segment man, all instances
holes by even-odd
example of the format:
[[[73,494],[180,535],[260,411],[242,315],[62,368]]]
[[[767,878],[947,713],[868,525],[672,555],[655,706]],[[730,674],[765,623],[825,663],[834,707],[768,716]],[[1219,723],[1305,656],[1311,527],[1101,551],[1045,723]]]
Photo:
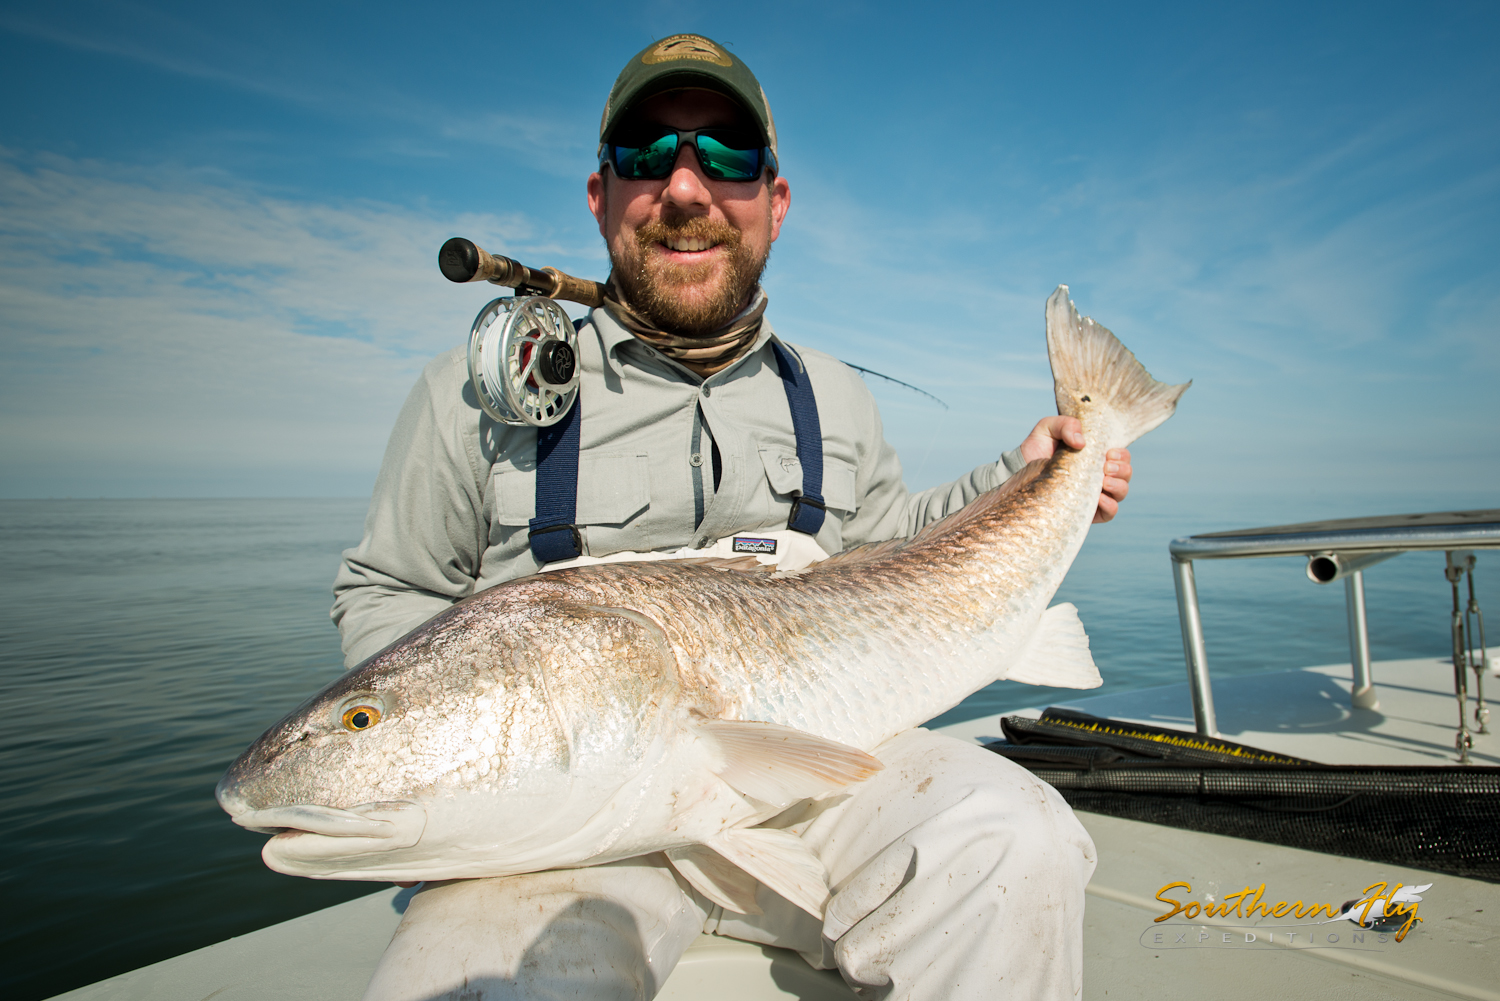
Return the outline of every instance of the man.
[[[759,277],[790,206],[790,186],[777,170],[775,126],[760,85],[742,62],[708,39],[684,34],[655,43],[630,60],[613,87],[601,123],[600,169],[588,178],[588,200],[613,261],[609,299],[581,325],[576,499],[559,526],[537,516],[559,503],[549,478],[538,478],[538,432],[498,425],[482,416],[458,349],[430,364],[397,421],[375,491],[362,543],[345,554],[334,610],[351,666],[470,593],[568,557],[699,548],[739,533],[791,528],[828,552],[913,533],[997,485],[1027,462],[1084,443],[1075,419],[1044,418],[1017,450],[953,483],[910,496],[870,395],[856,373],[827,355],[781,343],[767,321]],[[795,807],[770,824],[799,833],[827,866],[832,896],[821,923],[762,887],[759,916],[738,915],[711,904],[655,856],[590,868],[429,885],[416,895],[370,986],[369,998],[495,997],[650,998],[702,929],[797,950],[817,967],[837,967],[863,998],[1075,997],[1080,990],[1082,891],[1093,868],[1092,843],[1056,793],[1019,768],[979,748],[917,729],[873,750],[887,768],[845,797]],[[1131,478],[1128,451],[1111,452],[1097,520],[1112,518]],[[814,405],[786,387],[801,379]]]

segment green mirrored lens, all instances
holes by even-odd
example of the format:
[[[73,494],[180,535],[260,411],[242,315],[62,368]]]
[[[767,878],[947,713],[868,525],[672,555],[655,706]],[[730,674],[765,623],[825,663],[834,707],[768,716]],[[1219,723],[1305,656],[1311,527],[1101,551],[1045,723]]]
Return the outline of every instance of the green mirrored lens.
[[[699,153],[700,164],[708,176],[716,179],[739,180],[755,179],[760,173],[762,163],[760,148],[735,148],[745,141],[737,136],[716,136],[700,132],[695,140]]]
[[[659,179],[669,175],[676,158],[679,137],[674,133],[668,133],[644,145],[636,146],[613,145],[614,166],[618,175],[623,179]]]
[[[714,179],[743,181],[757,179],[766,163],[765,149],[757,145],[759,137],[729,130],[688,132],[696,149],[700,165],[707,176]],[[616,174],[623,179],[638,180],[659,180],[669,176],[675,164],[681,136],[674,130],[654,138],[637,135],[622,136],[622,142],[609,144],[610,155]]]

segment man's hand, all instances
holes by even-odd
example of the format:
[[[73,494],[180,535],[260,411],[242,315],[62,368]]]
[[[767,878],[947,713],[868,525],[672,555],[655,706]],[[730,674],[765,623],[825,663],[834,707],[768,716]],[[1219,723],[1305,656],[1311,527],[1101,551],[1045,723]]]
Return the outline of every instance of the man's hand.
[[[1054,416],[1041,419],[1019,448],[1022,456],[1027,462],[1050,458],[1055,452],[1059,442],[1075,450],[1082,449],[1085,444],[1080,421],[1075,417]],[[1129,449],[1111,449],[1106,453],[1105,476],[1097,508],[1093,519],[1094,523],[1108,522],[1117,514],[1119,503],[1123,501],[1128,493],[1132,472]]]

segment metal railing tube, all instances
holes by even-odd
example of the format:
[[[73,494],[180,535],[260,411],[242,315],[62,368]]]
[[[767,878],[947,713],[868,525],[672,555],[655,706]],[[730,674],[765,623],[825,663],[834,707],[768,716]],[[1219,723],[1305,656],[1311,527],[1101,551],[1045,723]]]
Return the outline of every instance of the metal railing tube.
[[[1202,735],[1218,737],[1218,733],[1206,656],[1206,651],[1192,560],[1173,556],[1172,565],[1185,655],[1191,690],[1196,731]]]
[[[1309,555],[1306,572],[1309,579],[1318,584],[1327,584],[1340,579],[1345,579],[1350,575],[1401,554],[1399,550],[1386,552],[1328,552]]]
[[[1365,529],[1344,531],[1310,532],[1280,535],[1225,537],[1186,537],[1175,539],[1168,545],[1172,556],[1195,560],[1232,558],[1306,555],[1310,553],[1337,552],[1448,550],[1459,548],[1500,548],[1500,526],[1484,524],[1437,528],[1405,529]]]
[[[1351,705],[1356,709],[1374,710],[1379,708],[1378,698],[1373,687],[1362,572],[1356,569],[1344,577],[1352,674]]]

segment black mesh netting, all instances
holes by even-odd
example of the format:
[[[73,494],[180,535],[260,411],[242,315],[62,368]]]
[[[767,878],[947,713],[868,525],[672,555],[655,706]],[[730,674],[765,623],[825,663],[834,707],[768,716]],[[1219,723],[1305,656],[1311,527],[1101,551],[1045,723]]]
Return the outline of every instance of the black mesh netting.
[[[1007,739],[987,746],[1026,767],[1052,786],[1076,809],[1197,831],[1238,837],[1354,858],[1396,864],[1500,883],[1500,767],[1328,766],[1279,755],[1227,741],[1049,708],[1038,721],[1012,716],[1001,721]]]

